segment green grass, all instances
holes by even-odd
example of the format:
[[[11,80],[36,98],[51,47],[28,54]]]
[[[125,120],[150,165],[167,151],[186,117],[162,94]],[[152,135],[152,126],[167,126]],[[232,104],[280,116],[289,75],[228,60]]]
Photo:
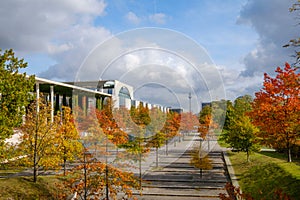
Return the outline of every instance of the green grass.
[[[21,177],[5,178],[1,178],[0,181],[0,199],[17,199],[29,200],[33,199],[48,200],[55,199],[54,196],[59,192],[55,184],[56,183],[61,181],[55,177],[49,176],[42,176],[44,177],[39,177],[37,182],[35,184],[32,180],[32,177]]]
[[[246,161],[246,153],[229,152],[228,154],[232,163],[234,169],[240,185],[243,192],[251,194],[255,199],[275,199],[274,192],[279,189],[283,190],[286,194],[290,195],[294,199],[299,198],[300,194],[300,161],[296,160],[292,163],[288,163],[285,155],[280,154],[276,152],[264,152],[254,153],[250,155],[250,162]]]

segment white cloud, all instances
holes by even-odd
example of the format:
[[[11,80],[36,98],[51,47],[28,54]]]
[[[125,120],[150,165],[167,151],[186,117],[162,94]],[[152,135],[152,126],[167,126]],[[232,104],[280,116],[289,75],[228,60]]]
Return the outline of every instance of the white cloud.
[[[291,62],[296,61],[291,57],[294,53],[292,48],[283,48],[282,46],[286,44],[290,39],[298,37],[299,31],[300,31],[299,26],[295,26],[297,23],[294,13],[289,13],[289,7],[296,1],[290,0],[285,1],[279,0],[266,1],[256,0],[249,0],[242,10],[239,18],[238,23],[252,26],[259,36],[257,43],[256,48],[254,49],[245,56],[244,61],[246,68],[241,74],[244,76],[255,76],[255,74],[260,75],[264,72],[270,73],[272,74],[277,66],[282,66],[286,61]]]
[[[65,0],[43,1],[28,0],[24,1],[18,0],[14,1],[8,0],[2,0],[0,3],[0,27],[6,27],[0,30],[0,42],[1,48],[7,49],[8,48],[12,48],[17,51],[21,51],[25,53],[32,52],[46,52],[54,46],[60,40],[59,35],[63,32],[70,30],[76,25],[73,24],[81,25],[91,23],[91,19],[94,17],[103,15],[106,5],[103,0],[99,1],[95,0]],[[59,47],[62,44],[58,44]]]
[[[136,14],[132,12],[128,12],[125,17],[130,23],[137,25],[139,24],[141,20]]]
[[[140,57],[136,55],[130,54],[128,54],[124,56],[124,58],[126,69],[127,70],[129,71],[132,70],[140,65]]]
[[[103,27],[99,26],[94,26],[94,22],[95,18],[105,15],[106,4],[104,0],[64,0],[42,1],[29,0],[25,1],[18,0],[14,1],[8,0],[0,1],[0,27],[6,27],[0,30],[0,45],[2,49],[12,48],[16,51],[18,56],[27,57],[33,56],[36,52],[39,55],[45,55],[53,60],[54,65],[50,67],[43,63],[37,71],[45,71],[39,75],[47,78],[61,80],[68,80],[73,77],[85,57],[91,49],[111,35],[110,31]]]
[[[162,25],[160,24],[165,24],[167,19],[167,16],[163,13],[157,13],[149,16],[150,21],[154,22],[154,23],[158,24]]]

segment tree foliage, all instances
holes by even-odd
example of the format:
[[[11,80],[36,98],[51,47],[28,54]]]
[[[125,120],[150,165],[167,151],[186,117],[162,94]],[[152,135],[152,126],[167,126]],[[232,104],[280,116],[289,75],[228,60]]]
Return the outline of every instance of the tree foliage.
[[[39,99],[30,104],[26,118],[26,122],[21,126],[22,134],[22,141],[18,148],[18,149],[22,155],[28,155],[24,159],[26,163],[30,165],[33,169],[33,179],[36,183],[39,168],[47,169],[55,167],[58,167],[60,163],[59,156],[57,155],[58,147],[56,144],[57,139],[56,136],[56,131],[58,128],[59,120],[58,122],[57,117],[52,123],[50,115],[51,109],[50,105],[46,105],[41,99]]]
[[[208,105],[204,107],[203,107],[199,115],[199,125],[198,130],[202,139],[205,139],[216,127],[217,129],[217,124],[214,122],[212,112],[212,107]]]
[[[22,117],[25,113],[25,108],[28,104],[31,98],[30,93],[29,92],[33,91],[34,82],[35,82],[34,76],[26,77],[26,73],[19,73],[19,70],[27,67],[27,63],[25,63],[23,59],[18,59],[14,54],[13,50],[5,50],[3,53],[0,48],[0,158],[4,157],[3,152],[4,143],[5,139],[9,138],[13,133],[13,128],[18,127],[22,121]]]
[[[291,68],[287,62],[284,69],[278,67],[275,72],[277,73],[275,78],[270,77],[269,75],[265,73],[263,87],[260,91],[255,94],[256,97],[252,105],[253,110],[249,112],[254,124],[259,127],[260,131],[257,134],[263,144],[279,149],[286,149],[287,151],[288,161],[291,162],[291,147],[300,137],[300,98],[300,75],[295,68]]]
[[[200,171],[200,177],[202,180],[202,176],[203,170],[208,170],[212,169],[212,162],[209,158],[207,153],[203,151],[200,146],[200,148],[196,148],[192,150],[190,164],[195,167],[199,169]]]
[[[184,112],[179,115],[181,115],[181,119],[180,128],[181,130],[190,132],[194,130],[194,129],[196,129],[194,128],[199,126],[199,121],[197,117],[197,116],[190,112]]]
[[[113,112],[113,102],[109,99],[104,106],[102,110],[98,110],[96,109],[95,111],[99,124],[102,129],[103,133],[109,138],[111,142],[117,146],[126,143],[128,140],[128,136],[119,126],[117,122],[114,117]]]
[[[67,178],[63,185],[60,185],[60,187],[70,190],[72,194],[76,194],[76,195],[85,200],[90,199],[105,199],[105,197],[109,196],[109,199],[130,198],[132,197],[132,190],[138,188],[138,181],[134,174],[130,172],[126,172],[121,170],[117,168],[112,165],[102,162],[98,161],[86,148],[82,157],[81,164],[74,167],[71,171],[67,173]],[[66,199],[68,192],[61,194],[61,199]]]
[[[181,117],[178,113],[174,112],[168,112],[167,115],[166,121],[162,130],[162,132],[166,134],[166,138],[168,139],[173,138],[173,137],[178,135],[178,132],[180,127]]]
[[[57,119],[59,122],[58,129],[56,132],[56,145],[58,145],[58,149],[57,153],[58,153],[63,162],[64,172],[65,175],[66,171],[66,162],[69,161],[73,161],[82,151],[82,145],[79,140],[80,139],[79,134],[77,130],[75,125],[73,116],[71,112],[71,108],[64,106],[62,108],[62,113],[57,112],[57,117],[61,119]]]
[[[256,137],[255,135],[258,131],[257,127],[253,125],[250,118],[247,114],[251,109],[252,96],[246,95],[236,99],[233,106],[229,104],[227,111],[226,122],[223,130],[222,139],[233,148],[238,151],[247,152],[247,162],[249,159],[249,153],[252,151],[257,149],[255,142]]]

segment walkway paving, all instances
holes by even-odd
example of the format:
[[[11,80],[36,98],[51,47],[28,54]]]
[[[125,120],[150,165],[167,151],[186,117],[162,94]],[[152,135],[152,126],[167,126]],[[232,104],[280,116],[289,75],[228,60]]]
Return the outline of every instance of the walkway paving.
[[[199,170],[190,165],[190,153],[194,147],[199,147],[200,143],[199,138],[196,133],[185,137],[184,141],[173,143],[168,145],[168,155],[166,155],[166,147],[163,147],[159,152],[159,160],[158,167],[156,167],[155,156],[155,152],[153,151],[142,164],[143,178],[144,181],[142,189],[142,195],[139,195],[138,191],[134,192],[137,198],[143,200],[149,200],[156,199],[165,200],[170,199],[175,200],[180,199],[197,200],[205,199],[209,200],[218,199],[219,193],[227,193],[224,187],[226,183],[230,181],[229,177],[227,175],[227,169],[224,162],[222,150],[218,145],[216,140],[206,141],[202,141],[202,148],[209,152],[208,155],[212,162],[214,168],[204,171],[201,179]]]

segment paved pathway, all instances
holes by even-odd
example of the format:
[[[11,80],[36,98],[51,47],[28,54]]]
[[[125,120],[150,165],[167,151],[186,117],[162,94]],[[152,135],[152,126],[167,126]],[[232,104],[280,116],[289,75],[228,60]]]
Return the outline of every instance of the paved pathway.
[[[224,187],[229,180],[221,149],[215,140],[209,142],[205,141],[202,142],[202,146],[204,150],[208,150],[210,147],[209,157],[212,161],[213,169],[205,171],[204,172],[201,180],[199,170],[190,165],[190,152],[195,147],[200,147],[199,138],[196,134],[188,136],[185,136],[185,140],[174,144],[170,144],[168,148],[168,154],[167,156],[165,147],[159,151],[159,167],[156,169],[155,156],[155,152],[151,153],[147,159],[142,164],[144,182],[141,196],[136,192],[138,199],[145,200],[159,199],[164,200],[170,199],[174,200],[185,199],[191,200],[195,199],[199,200],[204,199],[219,199],[218,197],[219,193],[227,193]]]

